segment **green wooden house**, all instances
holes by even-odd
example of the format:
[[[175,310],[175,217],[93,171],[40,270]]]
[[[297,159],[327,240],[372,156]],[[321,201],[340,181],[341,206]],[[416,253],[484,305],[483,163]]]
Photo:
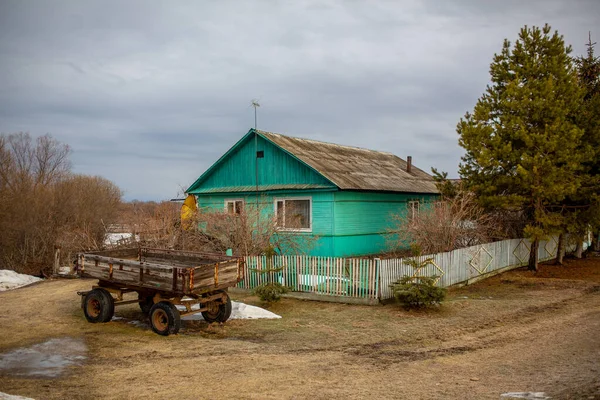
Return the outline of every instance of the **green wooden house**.
[[[391,214],[416,213],[423,204],[438,196],[438,192],[431,176],[412,165],[410,157],[406,161],[390,153],[290,137],[274,133],[252,129],[230,149],[187,189],[185,193],[196,195],[199,210],[221,210],[231,213],[238,213],[245,207],[256,204],[257,200],[270,211],[281,233],[290,232],[315,237],[310,247],[304,251],[308,255],[344,257],[376,254],[387,250],[385,236],[391,224]]]

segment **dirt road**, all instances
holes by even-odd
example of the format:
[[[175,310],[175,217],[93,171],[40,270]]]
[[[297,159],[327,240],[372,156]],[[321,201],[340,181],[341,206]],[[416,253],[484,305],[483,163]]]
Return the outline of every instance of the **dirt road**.
[[[239,399],[362,399],[366,398],[413,399],[499,399],[502,392],[544,392],[553,399],[600,399],[600,259],[568,261],[565,267],[545,266],[536,274],[522,270],[512,271],[468,287],[450,290],[447,302],[438,310],[429,312],[407,312],[394,305],[378,306],[355,306],[286,299],[268,308],[284,318],[277,320],[232,320],[223,325],[209,325],[202,321],[186,321],[179,336],[161,337],[151,332],[135,304],[117,309],[118,320],[105,324],[89,324],[84,320],[75,291],[90,288],[92,281],[70,280],[48,281],[25,288],[0,293],[0,353],[6,354],[19,348],[38,345],[52,339],[70,338],[86,346],[85,359],[56,378],[19,376],[8,370],[0,370],[0,391],[40,399],[135,399],[139,398],[192,399],[234,398]],[[260,306],[254,296],[234,295],[233,299]]]

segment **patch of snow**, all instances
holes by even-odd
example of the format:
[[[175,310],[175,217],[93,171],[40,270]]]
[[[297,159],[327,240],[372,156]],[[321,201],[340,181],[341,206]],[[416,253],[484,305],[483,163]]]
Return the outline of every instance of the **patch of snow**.
[[[232,313],[230,319],[278,319],[282,317],[269,311],[259,307],[254,306],[236,302],[232,302]]]
[[[16,395],[11,395],[1,392],[0,393],[0,400],[33,400],[35,399],[20,396]]]
[[[238,302],[232,302],[232,312],[229,319],[278,319],[283,317],[262,308]],[[201,313],[196,314],[193,314],[182,317],[183,320],[204,320]],[[176,306],[181,311],[185,310],[185,306]],[[199,309],[199,305],[194,305],[191,309]]]
[[[71,267],[67,266],[60,266],[59,269],[58,274],[61,275],[70,275],[71,273]]]
[[[130,239],[132,236],[132,234],[127,232],[122,232],[124,233],[108,233],[105,238],[104,243],[106,245],[112,245],[117,244],[118,241],[126,239]],[[139,241],[139,235],[135,235],[135,241]]]
[[[55,338],[45,342],[28,347],[16,349],[6,353],[0,354],[0,372],[10,375],[29,377],[55,378],[61,375],[67,367],[80,365],[86,358],[87,348],[82,339],[62,338]]]
[[[28,275],[24,274],[20,274],[14,271],[10,270],[0,270],[0,291],[4,291],[13,289],[33,283],[43,279]]]
[[[148,324],[146,322],[137,320],[131,320],[133,321],[129,321],[128,323],[137,327],[148,327]]]
[[[550,399],[552,398],[548,396],[543,392],[506,392],[508,393],[504,393],[499,396],[505,398],[522,399],[526,399],[531,400],[540,399],[545,400]]]

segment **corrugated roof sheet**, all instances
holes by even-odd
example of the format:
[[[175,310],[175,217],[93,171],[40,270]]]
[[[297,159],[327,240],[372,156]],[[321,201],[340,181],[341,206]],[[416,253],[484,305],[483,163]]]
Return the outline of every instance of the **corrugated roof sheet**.
[[[430,175],[413,165],[409,174],[406,170],[407,166],[406,161],[390,153],[334,144],[307,139],[295,138],[275,133],[257,130],[258,134],[273,142],[319,172],[341,189],[354,190],[387,191],[417,193],[438,193],[434,180]]]

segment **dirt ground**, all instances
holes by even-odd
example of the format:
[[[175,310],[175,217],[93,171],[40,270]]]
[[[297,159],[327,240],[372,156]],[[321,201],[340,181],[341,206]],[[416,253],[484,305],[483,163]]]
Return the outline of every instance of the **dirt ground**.
[[[154,334],[147,325],[137,326],[129,322],[144,320],[136,304],[116,309],[122,319],[105,324],[90,324],[84,319],[76,291],[89,289],[94,282],[87,280],[53,280],[0,294],[0,353],[58,338],[74,338],[87,344],[87,358],[82,366],[72,367],[59,378],[24,378],[0,370],[0,392],[42,399],[126,399],[149,398],[174,399],[342,399],[388,398],[395,399],[499,399],[502,393],[521,391],[544,392],[553,399],[600,399],[600,258],[568,261],[563,267],[543,265],[537,274],[523,270],[515,270],[466,287],[451,290],[447,300],[440,309],[427,312],[407,312],[395,305],[359,306],[285,299],[267,308],[284,318],[277,320],[231,320],[222,325],[209,325],[202,321],[186,321],[179,335],[163,337]],[[254,296],[233,294],[234,300],[260,305]]]

